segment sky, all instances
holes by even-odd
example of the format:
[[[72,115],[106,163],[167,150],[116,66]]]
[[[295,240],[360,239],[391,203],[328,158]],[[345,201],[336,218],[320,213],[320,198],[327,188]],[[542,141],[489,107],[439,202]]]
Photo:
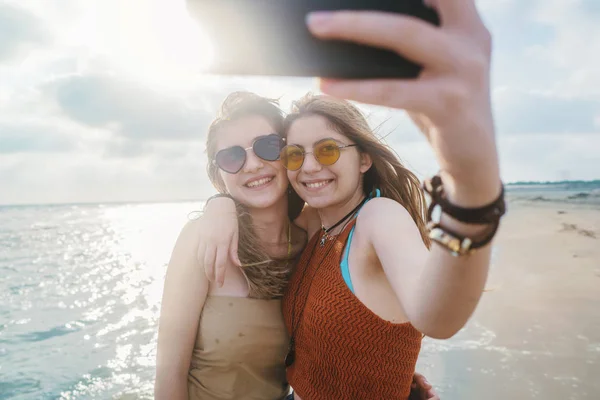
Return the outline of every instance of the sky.
[[[187,14],[183,0],[0,0],[0,204],[32,204],[122,201],[161,201],[201,199],[215,193],[206,176],[205,132],[221,101],[232,90],[250,90],[265,96],[280,97],[285,111],[293,99],[317,88],[314,78],[222,77],[198,73],[215,55],[208,38]],[[478,0],[478,6],[494,40],[492,73],[493,101],[503,181],[508,182],[527,180],[600,179],[600,23],[600,2],[596,0]],[[361,106],[378,133],[420,177],[435,173],[438,165],[426,142],[402,111],[370,106]]]

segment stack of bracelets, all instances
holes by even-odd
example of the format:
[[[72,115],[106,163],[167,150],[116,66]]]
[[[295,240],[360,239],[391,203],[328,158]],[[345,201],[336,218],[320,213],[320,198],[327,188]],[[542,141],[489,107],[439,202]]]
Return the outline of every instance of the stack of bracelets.
[[[445,195],[442,181],[438,174],[423,182],[423,190],[432,198],[427,214],[427,226],[430,238],[450,251],[452,255],[457,256],[467,255],[491,242],[497,231],[501,217],[505,214],[506,210],[504,198],[504,187],[502,186],[501,192],[498,198],[490,204],[476,208],[465,208],[454,205],[449,202]],[[481,240],[477,241],[447,229],[441,223],[441,216],[443,212],[460,222],[468,224],[490,225],[489,231]]]

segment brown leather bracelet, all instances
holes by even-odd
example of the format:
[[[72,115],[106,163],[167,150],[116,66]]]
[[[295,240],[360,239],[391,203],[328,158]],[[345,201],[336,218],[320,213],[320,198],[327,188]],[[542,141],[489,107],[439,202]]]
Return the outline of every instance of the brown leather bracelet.
[[[487,205],[481,207],[471,208],[460,207],[449,202],[445,195],[443,184],[440,175],[436,175],[431,178],[424,181],[423,186],[424,191],[429,194],[432,200],[428,210],[428,220],[431,220],[431,215],[434,210],[435,206],[439,205],[444,212],[460,222],[471,224],[489,224],[494,223],[500,219],[506,212],[506,206],[504,198],[504,185],[501,186],[501,193],[494,201]]]

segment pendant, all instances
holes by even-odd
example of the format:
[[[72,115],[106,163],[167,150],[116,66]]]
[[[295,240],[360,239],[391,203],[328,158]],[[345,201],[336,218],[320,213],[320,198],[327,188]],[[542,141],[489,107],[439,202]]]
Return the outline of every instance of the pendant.
[[[323,247],[325,245],[326,239],[326,234],[324,235],[323,236],[320,241],[320,247]]]

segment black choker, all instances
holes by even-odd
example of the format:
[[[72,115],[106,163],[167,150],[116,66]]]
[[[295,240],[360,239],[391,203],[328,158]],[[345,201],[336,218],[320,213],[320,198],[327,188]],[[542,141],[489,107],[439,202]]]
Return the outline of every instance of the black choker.
[[[330,238],[328,234],[334,229],[344,222],[345,221],[360,209],[368,199],[368,197],[365,197],[357,206],[342,218],[329,228],[325,228],[322,224],[321,228],[324,234],[323,235],[320,242],[320,246],[323,247],[326,241],[326,240]]]

